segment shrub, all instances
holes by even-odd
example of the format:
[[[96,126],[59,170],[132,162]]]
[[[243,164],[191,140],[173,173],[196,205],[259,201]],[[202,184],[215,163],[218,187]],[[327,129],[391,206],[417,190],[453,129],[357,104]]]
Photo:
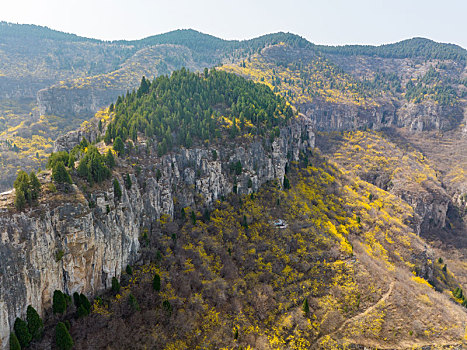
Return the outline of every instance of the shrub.
[[[33,339],[37,340],[41,338],[42,337],[43,327],[43,322],[42,320],[35,309],[30,304],[27,308],[27,322],[29,331]]]
[[[168,312],[170,315],[172,311],[172,306],[168,300],[164,300],[166,301],[163,301],[162,305],[166,312]]]
[[[154,276],[152,286],[153,284],[153,289],[156,291],[160,291],[161,287],[161,280],[159,275],[158,274],[154,274],[156,275]]]
[[[77,314],[78,318],[86,317],[88,315],[88,311],[86,309],[83,305],[80,305],[77,311]]]
[[[29,331],[27,323],[19,318],[16,318],[14,325],[14,330],[17,338],[22,348],[24,348],[28,346],[32,339],[32,337]]]
[[[60,249],[60,250],[57,251],[55,255],[55,261],[58,262],[61,260],[64,255],[64,251]]]
[[[69,295],[65,293],[63,294],[65,299],[66,305],[66,307],[70,306],[72,302],[72,297]]]
[[[140,308],[138,302],[132,293],[130,293],[129,298],[129,303],[132,309],[136,311],[140,311]]]
[[[66,300],[64,295],[61,291],[57,290],[55,290],[53,296],[53,313],[56,314],[63,314],[66,310]]]
[[[55,332],[55,339],[57,347],[60,350],[71,350],[74,344],[71,336],[67,328],[63,322],[59,322],[56,327]]]

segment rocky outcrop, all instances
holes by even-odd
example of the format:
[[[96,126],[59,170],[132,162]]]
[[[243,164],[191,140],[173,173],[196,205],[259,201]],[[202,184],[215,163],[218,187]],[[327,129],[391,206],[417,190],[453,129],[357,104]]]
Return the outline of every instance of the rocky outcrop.
[[[300,110],[311,120],[313,125],[316,130],[327,131],[343,131],[364,129],[368,128],[377,130],[393,125],[396,121],[396,106],[390,103],[383,103],[377,106],[361,106],[352,104],[330,103],[316,98],[312,103],[303,104],[299,106]]]
[[[316,99],[311,103],[303,104],[299,106],[300,110],[311,119],[313,125],[317,130],[326,131],[343,131],[369,129],[378,130],[389,127],[403,127],[415,132],[434,130],[449,130],[459,125],[462,119],[462,111],[459,105],[449,106],[442,106],[435,102],[430,100],[415,104],[402,101],[394,101],[382,100],[378,101],[378,105],[363,106],[351,104],[330,103]]]
[[[35,113],[42,115],[53,115],[71,118],[78,116],[82,118],[90,118],[101,108],[109,105],[115,101],[118,95],[124,93],[124,89],[102,89],[90,87],[80,89],[61,87],[53,87],[45,89],[39,90],[37,94],[37,102],[38,108]]]
[[[398,196],[412,206],[416,215],[414,222],[414,228],[419,236],[422,233],[427,233],[442,229],[446,226],[446,217],[451,199],[445,191],[444,189],[430,187],[421,192],[419,191],[415,192],[405,189],[399,189],[391,192]]]
[[[408,127],[411,131],[448,130],[455,128],[461,121],[463,116],[462,114],[462,110],[459,105],[449,106],[443,106],[431,100],[428,100],[421,103],[406,103],[399,108],[396,113],[397,119],[396,126],[401,127]]]
[[[139,258],[139,238],[141,229],[152,225],[163,213],[173,217],[181,208],[202,203],[206,206],[236,189],[238,193],[246,194],[256,190],[267,181],[275,179],[282,180],[288,162],[299,159],[300,152],[305,152],[314,146],[314,135],[306,118],[300,117],[281,130],[280,135],[271,143],[260,140],[220,145],[211,147],[197,147],[181,150],[161,157],[147,156],[140,146],[141,158],[136,151],[132,156],[138,159],[141,169],[140,175],[131,174],[132,189],[126,189],[120,174],[114,171],[114,175],[122,184],[123,194],[121,200],[115,199],[110,181],[87,197],[74,184],[65,195],[60,191],[43,200],[40,205],[20,213],[6,207],[0,208],[0,334],[0,349],[6,349],[10,330],[16,317],[24,317],[27,305],[31,304],[41,313],[51,305],[51,296],[56,288],[68,293],[81,292],[91,295],[110,286],[112,277],[119,277],[126,265],[137,262]],[[242,168],[240,173],[232,173],[231,164],[241,162]],[[79,133],[72,141],[64,143],[70,148],[81,139]],[[130,172],[123,160],[119,166],[122,174]],[[159,168],[161,176],[156,176]]]

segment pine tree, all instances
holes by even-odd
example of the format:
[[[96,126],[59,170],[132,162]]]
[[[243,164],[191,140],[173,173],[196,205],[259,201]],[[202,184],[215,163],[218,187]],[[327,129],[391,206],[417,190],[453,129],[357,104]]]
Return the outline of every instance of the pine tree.
[[[290,189],[291,186],[290,185],[289,178],[288,180],[287,176],[284,176],[283,185],[284,189]]]
[[[26,348],[28,346],[32,339],[32,337],[30,333],[28,328],[27,323],[19,318],[16,318],[14,325],[14,330],[18,340],[22,348]]]
[[[112,280],[112,290],[114,293],[118,293],[120,290],[120,284],[117,278],[115,277],[113,277]]]
[[[105,162],[108,168],[111,169],[114,167],[115,167],[115,159],[113,155],[111,150],[109,149],[105,157]]]
[[[42,337],[43,327],[43,322],[42,320],[35,309],[30,304],[27,308],[27,322],[29,331],[33,339],[37,340],[41,338]]]
[[[54,166],[52,170],[52,178],[58,183],[67,183],[71,184],[72,182],[71,178],[65,167],[64,163],[62,161],[58,161]]]
[[[59,290],[55,290],[53,296],[53,313],[56,314],[63,314],[66,310],[66,300],[64,294]]]
[[[153,289],[156,291],[160,291],[161,287],[161,280],[159,275],[158,274],[154,274],[156,275],[154,276],[152,286],[153,284]]]
[[[29,176],[30,198],[31,197],[32,200],[36,200],[38,198],[41,187],[41,185],[35,173],[32,171]]]
[[[302,311],[306,314],[304,315],[308,315],[310,310],[309,311],[309,306],[307,298],[305,298],[302,305]]]
[[[132,182],[129,174],[125,174],[127,175],[124,177],[125,188],[128,190],[130,190],[132,186]]]
[[[114,195],[117,200],[120,200],[122,195],[122,190],[118,180],[116,179],[115,178],[113,182],[114,190]]]
[[[78,309],[80,305],[80,294],[78,292],[74,292],[73,295],[73,299],[75,307]]]
[[[124,150],[124,144],[121,137],[119,136],[118,135],[114,141],[113,148],[117,153],[119,155],[123,154]]]
[[[88,314],[91,312],[91,303],[90,303],[88,298],[83,294],[80,294],[80,306],[83,306],[86,310]]]
[[[126,269],[126,273],[129,275],[132,275],[133,273],[133,271],[130,265],[127,265]]]
[[[21,346],[17,337],[15,333],[13,332],[11,332],[10,335],[10,350],[21,350]]]
[[[71,336],[67,328],[63,322],[59,322],[56,327],[55,332],[55,339],[57,347],[60,350],[70,350],[72,349],[74,344]]]
[[[86,317],[88,314],[88,310],[87,312],[86,308],[82,305],[81,304],[77,310],[77,314],[78,318]]]
[[[22,190],[19,189],[15,191],[15,206],[18,210],[22,210],[25,206],[26,205],[26,201],[24,193]]]

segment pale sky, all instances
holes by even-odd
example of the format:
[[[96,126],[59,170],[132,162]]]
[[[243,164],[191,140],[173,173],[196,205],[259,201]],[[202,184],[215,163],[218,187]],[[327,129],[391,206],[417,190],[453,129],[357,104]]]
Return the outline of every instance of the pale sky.
[[[317,44],[380,44],[398,41],[417,36],[429,38],[437,41],[454,43],[467,48],[467,0],[303,0],[139,0],[0,0],[0,20],[12,22],[43,25],[58,30],[77,34],[83,36],[109,40],[122,39],[136,39],[181,28],[191,28],[226,39],[246,39],[273,32],[282,31],[296,33]]]

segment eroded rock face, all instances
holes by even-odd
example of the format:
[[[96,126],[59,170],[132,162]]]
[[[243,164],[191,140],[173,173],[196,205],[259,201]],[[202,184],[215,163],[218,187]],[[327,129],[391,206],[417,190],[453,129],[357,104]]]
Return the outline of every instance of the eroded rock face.
[[[236,184],[238,193],[250,193],[267,181],[275,179],[283,180],[286,165],[289,161],[298,160],[300,152],[305,152],[314,146],[315,139],[309,122],[305,117],[300,117],[282,130],[279,137],[271,144],[259,141],[243,143],[236,146],[228,145],[187,149],[160,157],[147,155],[139,175],[131,174],[132,186],[127,190],[123,184],[122,174],[113,174],[120,181],[123,193],[120,201],[115,199],[111,181],[91,195],[89,201],[74,184],[67,193],[60,191],[34,208],[18,213],[4,207],[0,210],[0,349],[6,349],[10,331],[16,317],[25,317],[27,305],[32,305],[42,314],[45,308],[51,307],[51,298],[55,289],[71,294],[77,292],[91,295],[110,287],[112,277],[119,277],[126,265],[136,263],[139,258],[139,243],[140,229],[148,227],[163,214],[174,216],[179,208],[195,204],[201,197],[207,205],[232,191]],[[237,175],[232,174],[230,164],[240,161],[243,170]],[[71,139],[68,134],[66,145],[71,149],[81,138],[75,134]],[[156,176],[156,169],[160,170],[160,177]]]
[[[72,118],[77,116],[90,118],[101,108],[109,105],[114,102],[117,96],[125,92],[123,89],[106,89],[92,88],[74,89],[62,87],[53,87],[37,91],[37,102],[38,108],[36,113],[40,115],[53,115]]]
[[[412,131],[417,132],[433,130],[449,130],[457,126],[462,119],[462,111],[459,105],[451,106],[442,106],[433,101],[426,101],[417,104],[404,101],[387,101],[381,100],[377,106],[361,106],[349,104],[332,103],[316,100],[312,103],[300,105],[300,110],[310,118],[315,128],[321,131],[344,131],[364,129],[369,129],[378,130],[389,127],[396,127],[407,128]]]

